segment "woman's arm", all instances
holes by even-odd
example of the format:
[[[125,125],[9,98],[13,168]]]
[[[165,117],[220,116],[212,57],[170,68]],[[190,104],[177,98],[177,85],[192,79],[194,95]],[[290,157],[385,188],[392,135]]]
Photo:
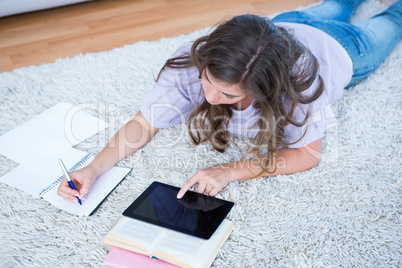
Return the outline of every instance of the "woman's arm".
[[[145,145],[151,140],[158,129],[151,126],[142,115],[141,110],[137,114],[118,131],[108,144],[94,160],[90,165],[94,168],[98,177],[121,160],[134,153]]]
[[[127,123],[118,131],[108,144],[88,166],[76,171],[69,173],[78,191],[76,191],[70,188],[65,178],[64,177],[58,189],[58,194],[67,200],[77,201],[76,195],[83,199],[89,191],[96,178],[108,170],[121,160],[140,149],[150,141],[158,129],[151,126],[145,119],[140,111]]]
[[[214,196],[225,187],[228,183],[233,181],[250,179],[258,175],[263,170],[256,159],[250,159],[248,160],[228,163],[215,166],[205,169],[199,171],[184,184],[178,194],[178,198],[181,198],[189,188],[198,183],[197,193],[205,193]],[[274,176],[281,174],[290,174],[300,172],[311,168],[318,165],[321,156],[322,138],[304,147],[295,149],[291,148],[283,148],[278,150],[275,156],[275,162],[276,168],[275,172],[271,173],[264,172],[260,177]]]

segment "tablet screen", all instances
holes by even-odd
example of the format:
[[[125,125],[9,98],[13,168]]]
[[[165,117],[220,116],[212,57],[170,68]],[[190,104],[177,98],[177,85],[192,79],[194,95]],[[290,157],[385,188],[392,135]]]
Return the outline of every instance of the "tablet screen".
[[[230,211],[235,203],[228,201],[190,191],[188,191],[181,199],[177,199],[177,194],[180,188],[158,182],[153,182],[123,213],[123,215],[181,232],[205,239],[209,239],[214,232]]]

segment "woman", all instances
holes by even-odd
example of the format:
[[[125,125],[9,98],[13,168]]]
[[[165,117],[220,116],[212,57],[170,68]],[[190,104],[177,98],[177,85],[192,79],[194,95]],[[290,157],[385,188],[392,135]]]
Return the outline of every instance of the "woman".
[[[179,199],[193,185],[198,184],[197,191],[214,196],[231,181],[299,172],[316,166],[319,162],[323,134],[335,121],[330,105],[342,96],[343,90],[360,82],[376,69],[400,40],[402,33],[402,2],[398,1],[384,12],[367,21],[352,26],[348,21],[362,0],[329,0],[302,12],[287,12],[276,17],[271,21],[262,17],[250,15],[238,16],[218,26],[210,35],[200,38],[193,43],[183,45],[165,65],[161,71],[154,89],[141,107],[139,113],[121,129],[90,165],[70,174],[79,191],[71,190],[64,178],[57,193],[65,199],[77,202],[77,197],[84,198],[96,178],[122,159],[135,152],[150,141],[158,129],[168,127],[188,119],[188,128],[191,140],[195,145],[208,140],[214,149],[223,152],[230,141],[230,133],[243,135],[249,138],[248,151],[241,161],[222,164],[200,170],[184,184],[178,195]]]

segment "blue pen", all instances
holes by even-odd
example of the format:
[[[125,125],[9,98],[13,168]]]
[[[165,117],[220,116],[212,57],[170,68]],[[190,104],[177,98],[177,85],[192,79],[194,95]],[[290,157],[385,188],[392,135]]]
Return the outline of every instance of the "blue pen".
[[[77,190],[76,189],[72,181],[64,164],[62,160],[60,159],[58,160],[61,168],[70,186],[73,190]],[[82,205],[82,203],[79,197],[77,197],[79,204]]]

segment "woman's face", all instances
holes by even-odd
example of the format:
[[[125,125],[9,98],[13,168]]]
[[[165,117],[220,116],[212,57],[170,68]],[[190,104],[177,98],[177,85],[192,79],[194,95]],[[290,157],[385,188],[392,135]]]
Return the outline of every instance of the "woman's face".
[[[202,72],[201,81],[202,85],[205,95],[206,100],[212,105],[225,104],[234,104],[239,102],[246,98],[247,96],[240,88],[238,85],[230,85],[217,80],[210,75],[206,67],[203,73]]]

